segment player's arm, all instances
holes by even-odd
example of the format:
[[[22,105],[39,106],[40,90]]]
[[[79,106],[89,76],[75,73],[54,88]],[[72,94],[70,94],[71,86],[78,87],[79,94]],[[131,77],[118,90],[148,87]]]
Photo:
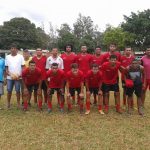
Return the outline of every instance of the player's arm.
[[[126,70],[126,68],[122,66],[120,66],[119,71],[121,72],[125,72]]]

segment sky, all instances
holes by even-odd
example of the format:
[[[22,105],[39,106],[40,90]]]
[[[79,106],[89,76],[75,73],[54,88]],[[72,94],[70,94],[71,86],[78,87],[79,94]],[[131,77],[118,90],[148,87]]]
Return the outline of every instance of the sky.
[[[137,13],[138,11],[142,11],[148,9],[150,6],[150,0],[0,0],[0,25],[3,25],[3,22],[8,21],[12,18],[17,17],[24,17],[28,19],[38,27],[44,27],[44,29],[48,34],[49,30],[49,22],[51,22],[53,26],[59,28],[61,24],[66,23],[67,23],[72,27],[73,27],[73,23],[75,23],[78,17],[79,13],[80,13],[84,16],[90,16],[92,19],[94,24],[98,26],[100,31],[104,31],[106,27],[107,23],[115,27],[117,27],[120,23],[124,21],[123,15],[130,16],[132,11],[133,12]]]

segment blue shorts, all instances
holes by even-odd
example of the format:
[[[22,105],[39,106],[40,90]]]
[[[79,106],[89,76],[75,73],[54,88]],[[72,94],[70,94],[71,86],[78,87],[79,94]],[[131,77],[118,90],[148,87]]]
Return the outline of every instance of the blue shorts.
[[[20,92],[21,83],[20,80],[15,80],[7,79],[7,90],[8,92],[12,92],[14,86],[15,84],[15,90],[17,93]]]

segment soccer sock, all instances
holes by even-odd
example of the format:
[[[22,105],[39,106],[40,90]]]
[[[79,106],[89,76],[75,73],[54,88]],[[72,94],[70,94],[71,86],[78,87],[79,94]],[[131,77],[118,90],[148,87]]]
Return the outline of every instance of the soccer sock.
[[[80,110],[84,109],[83,108],[83,104],[80,104]]]
[[[94,93],[94,103],[97,103],[96,95]]]
[[[99,105],[98,108],[98,110],[102,110],[102,105]]]
[[[42,100],[38,100],[38,106],[41,110],[42,106]]]
[[[72,108],[72,107],[71,103],[68,103],[68,110],[71,110]]]
[[[89,110],[90,110],[90,101],[87,101],[86,104],[86,109]]]
[[[80,97],[78,96],[77,104],[80,105]]]
[[[52,109],[52,105],[51,101],[48,101],[47,104],[48,104],[48,108],[51,109]]]
[[[26,99],[23,104],[24,104],[24,109],[27,109],[28,105],[28,103]]]
[[[116,104],[116,110],[120,110],[120,104]]]
[[[60,108],[63,109],[64,105],[64,101],[60,102]]]
[[[109,106],[107,105],[105,105],[104,109],[107,110],[109,109]]]

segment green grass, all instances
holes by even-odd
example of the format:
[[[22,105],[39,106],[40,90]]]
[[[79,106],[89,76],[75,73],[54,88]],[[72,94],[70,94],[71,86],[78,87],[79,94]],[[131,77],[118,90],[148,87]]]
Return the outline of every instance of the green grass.
[[[74,107],[73,112],[69,114],[66,113],[62,114],[58,111],[55,100],[54,99],[53,111],[51,114],[47,114],[46,107],[44,107],[44,111],[40,113],[36,111],[36,107],[34,105],[28,112],[24,112],[16,109],[16,104],[15,97],[13,94],[12,102],[13,106],[11,110],[3,109],[5,110],[0,110],[0,149],[5,150],[71,150],[98,150],[103,149],[114,150],[125,150],[129,149],[134,150],[150,150],[150,93],[148,90],[145,106],[145,117],[140,117],[135,109],[133,115],[129,116],[125,111],[122,115],[116,114],[114,107],[111,107],[110,111],[108,115],[100,115],[97,110],[97,107],[92,106],[90,115],[80,115],[79,112],[78,107]],[[1,105],[5,105],[6,101],[6,96],[3,95]],[[110,96],[111,100],[110,101],[112,106],[114,103],[113,98],[114,97]]]

